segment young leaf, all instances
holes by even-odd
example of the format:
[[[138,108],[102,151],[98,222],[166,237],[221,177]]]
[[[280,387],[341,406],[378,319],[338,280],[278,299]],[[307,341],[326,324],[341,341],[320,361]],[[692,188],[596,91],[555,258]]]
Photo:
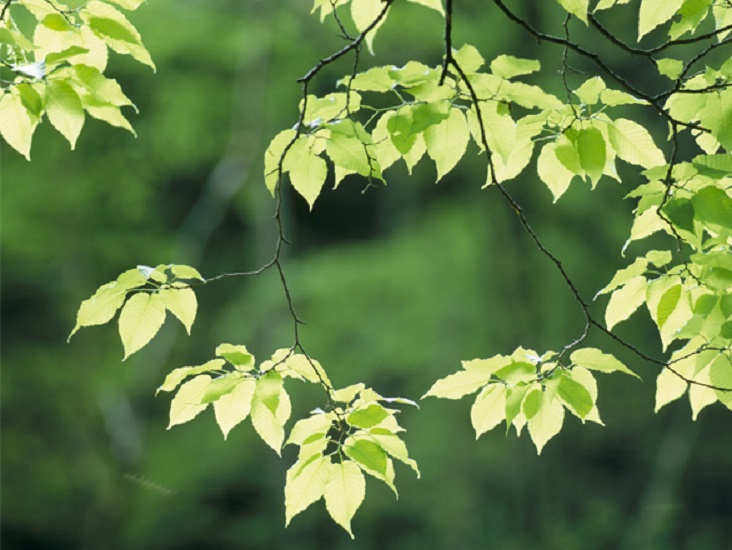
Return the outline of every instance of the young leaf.
[[[349,425],[364,429],[367,429],[375,426],[382,422],[390,414],[381,405],[374,403],[365,408],[359,408],[348,415],[347,420]]]
[[[168,392],[174,390],[187,377],[202,373],[216,371],[220,370],[224,365],[224,361],[220,359],[215,359],[198,366],[188,366],[177,368],[170,372],[166,377],[162,385],[157,389],[156,394],[162,391]]]
[[[438,124],[427,127],[424,132],[424,138],[428,154],[435,162],[437,169],[437,178],[438,182],[446,173],[452,170],[465,153],[470,135],[465,117],[460,109],[450,109],[449,117]]]
[[[491,61],[490,68],[492,73],[505,79],[510,79],[519,76],[531,74],[540,70],[540,61],[532,59],[523,59],[508,55],[500,55]]]
[[[560,5],[569,13],[577,17],[587,25],[587,15],[589,7],[589,0],[557,0]]]
[[[301,137],[293,143],[286,156],[282,167],[289,172],[292,184],[295,189],[308,203],[310,210],[321,191],[327,175],[327,168],[326,163],[321,157],[317,155],[309,145],[307,137]]]
[[[663,153],[655,144],[652,137],[645,128],[636,122],[621,118],[615,120],[608,128],[610,141],[619,158],[628,163],[648,168],[665,164],[665,159]]]
[[[280,132],[273,138],[265,152],[264,159],[264,177],[266,186],[272,195],[274,195],[276,187],[279,181],[279,174],[278,170],[282,156],[288,144],[294,139],[297,134],[295,130],[289,129]]]
[[[528,419],[528,427],[530,435],[537,449],[539,456],[546,443],[560,431],[563,423],[564,415],[564,409],[558,399],[552,399],[548,392],[534,392],[534,395],[539,394],[541,401],[535,414]]]
[[[381,446],[374,442],[360,437],[350,436],[343,445],[343,452],[365,472],[383,481],[396,493],[396,492],[390,472],[389,463],[390,461]]]
[[[46,103],[46,112],[51,123],[68,141],[73,150],[84,122],[84,112],[80,98],[74,89],[66,80],[50,79],[47,84]]]
[[[606,150],[605,141],[600,131],[595,128],[586,128],[579,131],[576,142],[576,147],[581,167],[591,178],[593,187],[595,186],[602,175],[606,164]]]
[[[324,489],[324,493],[326,508],[334,521],[341,526],[354,538],[351,528],[351,520],[365,497],[365,479],[359,467],[353,462],[348,459],[338,464],[329,464],[328,469],[328,480]]]
[[[197,312],[197,302],[195,294],[193,290],[189,288],[163,288],[159,292],[166,309],[179,319],[186,329],[189,335]]]
[[[165,320],[165,304],[159,294],[155,293],[139,292],[130,298],[122,309],[119,320],[119,331],[125,352],[124,360],[147,344],[156,334]]]
[[[605,312],[605,321],[608,329],[611,330],[616,324],[627,319],[645,302],[646,296],[646,287],[647,281],[642,275],[634,278],[612,293]]]
[[[411,2],[425,6],[436,11],[442,15],[444,15],[444,11],[441,0],[408,0]]]
[[[432,396],[440,398],[457,399],[474,392],[489,382],[492,375],[490,372],[477,369],[459,371],[435,382],[425,395],[421,398]]]
[[[656,384],[655,405],[656,414],[662,407],[670,402],[680,398],[687,391],[688,384],[675,373],[668,369],[664,368],[657,378]]]
[[[250,411],[252,398],[254,394],[256,383],[253,379],[246,379],[239,382],[231,392],[220,397],[213,403],[216,421],[223,434],[225,440],[232,428],[246,419]]]
[[[597,349],[593,348],[585,348],[574,351],[570,357],[573,364],[592,370],[600,372],[607,373],[619,371],[633,376],[639,379],[641,378],[629,369],[612,355],[604,353]]]
[[[656,27],[670,20],[677,12],[685,0],[641,0],[638,27],[638,41]]]
[[[508,389],[504,384],[497,383],[486,386],[478,395],[471,409],[471,421],[476,433],[476,439],[484,433],[489,431],[499,424],[506,416],[506,397]]]
[[[244,345],[234,345],[225,343],[219,345],[216,349],[215,353],[217,357],[222,357],[237,368],[238,370],[249,371],[254,368],[255,360],[254,356],[250,353]]]
[[[32,137],[35,125],[29,113],[20,96],[13,93],[4,93],[0,98],[0,136],[17,151],[23,155],[29,161]]]
[[[407,448],[404,442],[396,435],[387,429],[380,428],[375,428],[370,431],[370,437],[382,447],[389,455],[407,465],[414,470],[418,478],[420,477],[420,472],[415,460],[409,458]]]
[[[277,405],[274,413],[270,407],[272,400],[271,390],[274,385],[272,380],[266,381],[267,375],[258,380],[254,395],[252,400],[250,413],[253,426],[264,442],[274,450],[280,456],[284,437],[284,425],[291,415],[291,403],[288,395],[280,385],[280,392],[277,398]]]
[[[183,384],[180,388],[171,402],[168,429],[175,425],[184,423],[193,419],[201,412],[207,408],[208,404],[201,404],[201,399],[206,388],[209,384],[211,379],[208,375],[199,375]]]
[[[557,394],[563,403],[575,414],[583,420],[592,409],[594,405],[593,399],[590,393],[583,385],[572,378],[568,375],[561,375],[558,382]]]
[[[314,455],[304,466],[298,461],[287,472],[285,488],[284,492],[285,496],[286,526],[290,523],[293,517],[304,510],[323,496],[323,492],[327,482],[330,469],[330,459],[321,455]]]
[[[575,175],[572,171],[568,170],[559,160],[556,155],[556,144],[549,142],[541,150],[537,163],[538,174],[541,180],[547,185],[553,196],[555,202],[565,193]]]

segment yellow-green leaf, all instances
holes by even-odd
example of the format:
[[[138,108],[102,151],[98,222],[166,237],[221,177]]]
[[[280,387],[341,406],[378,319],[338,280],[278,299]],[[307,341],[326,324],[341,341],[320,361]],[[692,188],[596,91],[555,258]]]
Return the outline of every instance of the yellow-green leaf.
[[[428,154],[435,162],[437,169],[437,180],[439,181],[446,173],[450,172],[465,153],[470,136],[465,116],[460,109],[450,109],[448,118],[437,124],[429,126],[424,132],[424,138]]]
[[[612,355],[604,353],[597,349],[593,348],[583,348],[572,353],[570,357],[571,361],[576,365],[583,367],[587,369],[605,373],[616,372],[622,372],[633,376],[640,379],[640,377],[633,372]]]
[[[633,278],[623,286],[612,293],[605,312],[605,319],[607,327],[610,330],[618,323],[627,319],[645,302],[646,294],[646,279],[642,276],[638,276]]]
[[[180,388],[171,402],[168,429],[175,425],[187,422],[194,418],[201,412],[207,408],[208,404],[201,404],[201,399],[211,379],[208,375],[199,375],[183,384]]]
[[[0,98],[0,136],[17,151],[23,155],[27,160],[30,160],[30,152],[32,137],[35,125],[27,109],[23,104],[21,97],[13,93],[6,92]]]
[[[471,409],[471,421],[476,433],[476,439],[485,432],[489,431],[499,424],[506,418],[506,404],[507,386],[497,383],[486,386],[478,395]]]
[[[160,295],[144,292],[139,292],[130,298],[122,309],[119,320],[119,331],[125,351],[124,358],[125,359],[146,345],[156,334],[165,320],[165,305]]]
[[[685,0],[641,0],[638,25],[638,40],[660,25],[670,20],[678,11]]]
[[[675,373],[668,369],[664,368],[657,378],[656,384],[655,407],[655,412],[657,412],[664,406],[670,402],[680,398],[687,390],[688,384]]]
[[[233,391],[218,398],[214,403],[214,409],[216,421],[223,434],[225,440],[232,428],[246,419],[249,414],[253,395],[255,390],[256,382],[252,379],[245,379],[237,384]]]
[[[173,315],[179,319],[186,329],[189,335],[194,322],[197,310],[197,302],[195,294],[193,290],[189,288],[169,288],[165,289],[161,289],[159,293],[165,306]]]
[[[287,472],[285,488],[286,527],[293,517],[321,498],[328,479],[330,462],[330,458],[317,455],[309,458],[307,464],[303,465],[298,461]]]
[[[46,112],[51,123],[69,142],[73,150],[84,122],[84,112],[80,98],[71,85],[65,80],[50,79],[47,84],[46,101]]]
[[[354,537],[351,527],[351,520],[365,497],[365,479],[359,467],[353,462],[348,459],[338,464],[329,464],[328,469],[328,480],[324,489],[324,493],[326,508],[333,520],[347,531],[352,539]]]
[[[539,456],[546,443],[560,431],[563,423],[564,415],[564,409],[558,399],[553,399],[548,392],[534,392],[534,394],[539,394],[541,398],[540,404],[535,414],[528,419],[528,428],[531,438],[537,449]]]

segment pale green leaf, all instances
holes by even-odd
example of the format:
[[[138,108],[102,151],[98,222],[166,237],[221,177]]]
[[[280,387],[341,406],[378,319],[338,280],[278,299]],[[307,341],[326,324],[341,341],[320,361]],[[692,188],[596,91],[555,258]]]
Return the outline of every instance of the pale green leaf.
[[[553,196],[555,202],[563,195],[568,188],[575,174],[566,168],[559,160],[556,155],[556,144],[551,142],[544,145],[540,153],[537,163],[538,176],[547,185]]]
[[[161,296],[155,293],[140,292],[131,297],[123,307],[119,319],[119,331],[125,352],[124,360],[147,344],[156,334],[165,320],[165,306]]]
[[[284,365],[287,370],[283,372],[283,376],[288,370],[299,377],[312,383],[319,383],[324,382],[330,384],[327,374],[319,362],[312,359],[302,354],[292,354],[285,360]]]
[[[507,388],[505,385],[497,383],[486,386],[478,395],[471,409],[471,421],[476,433],[476,439],[485,432],[489,431],[499,424],[506,418],[506,402]]]
[[[696,420],[699,414],[703,409],[717,401],[717,394],[710,388],[697,384],[689,384],[689,399],[692,411],[692,420]],[[695,382],[712,385],[710,374],[711,369],[709,365],[698,373],[694,378]]]
[[[376,403],[373,403],[366,407],[357,409],[348,415],[347,420],[348,424],[355,427],[367,429],[375,426],[381,423],[390,413],[380,405]]]
[[[323,492],[327,482],[330,471],[330,459],[321,455],[311,456],[304,466],[298,461],[287,471],[285,490],[286,527],[293,517],[304,510],[323,496]]]
[[[348,404],[352,402],[356,397],[359,393],[365,389],[364,383],[357,383],[334,391],[332,394],[332,398],[334,401]]]
[[[670,402],[680,398],[686,392],[688,385],[686,382],[669,369],[664,368],[657,378],[656,384],[655,407],[655,412],[657,412],[664,406]]]
[[[302,137],[295,141],[288,151],[282,167],[289,172],[291,181],[294,188],[308,203],[311,210],[320,192],[327,176],[327,168],[325,160],[315,154],[308,144],[308,138]]]
[[[177,368],[170,372],[166,377],[162,385],[157,389],[156,394],[161,391],[169,392],[174,390],[186,377],[206,372],[217,371],[221,370],[225,363],[222,359],[215,359],[198,366],[188,366]]]
[[[452,55],[454,60],[457,62],[466,74],[471,74],[476,72],[484,65],[485,61],[483,57],[475,47],[469,44],[465,44],[458,50],[453,49]]]
[[[623,286],[612,293],[605,312],[605,321],[608,329],[611,330],[616,324],[627,319],[645,302],[646,294],[646,279],[642,276],[638,276],[631,279]]]
[[[201,398],[210,381],[210,377],[206,375],[199,375],[183,384],[180,388],[171,402],[168,429],[176,425],[190,421],[207,408],[208,404],[201,404]]]
[[[326,143],[326,151],[332,162],[346,169],[367,177],[381,177],[380,170],[377,162],[375,158],[371,158],[367,152],[367,145],[355,136],[343,134],[333,131],[330,138]],[[331,127],[336,127],[341,125],[334,125]]]
[[[103,324],[111,320],[124,301],[127,291],[145,284],[145,279],[136,268],[122,273],[117,280],[106,284],[99,287],[93,296],[83,301],[77,313],[77,322],[68,339],[81,327]]]
[[[530,418],[528,418],[528,428],[531,438],[535,445],[539,456],[546,443],[560,431],[564,420],[564,409],[558,399],[552,399],[548,392],[533,392],[541,397],[541,402],[535,414]]]
[[[255,391],[251,403],[250,413],[253,426],[263,441],[280,455],[284,437],[284,425],[291,415],[291,404],[289,396],[282,386],[282,380],[277,373],[271,372],[257,380]],[[275,390],[279,393],[274,394]]]
[[[586,389],[590,396],[593,404],[593,406],[589,413],[586,414],[583,420],[586,421],[588,420],[603,425],[596,403],[598,393],[596,380],[590,371],[584,368],[575,366],[571,371],[565,371],[564,375],[569,377],[580,384]]]
[[[608,127],[608,132],[612,146],[619,157],[628,163],[648,168],[665,164],[665,158],[662,151],[657,147],[648,131],[638,123],[627,119],[618,118]]]
[[[247,350],[246,346],[223,343],[218,346],[215,352],[216,356],[221,357],[225,359],[239,370],[248,371],[254,369],[255,360],[254,356]]]
[[[365,479],[359,467],[353,462],[348,459],[338,464],[329,464],[328,469],[328,480],[324,489],[324,493],[326,508],[333,520],[347,531],[352,538],[351,521],[365,496]]]
[[[599,102],[601,93],[606,89],[606,83],[598,76],[587,79],[579,88],[574,91],[574,93],[584,105],[593,105]]]
[[[531,74],[540,70],[540,64],[539,60],[518,58],[510,55],[500,55],[491,62],[490,68],[492,73],[503,78],[508,79],[518,76]]]
[[[198,270],[190,266],[178,264],[173,264],[169,266],[171,271],[173,275],[176,279],[197,279],[201,281],[205,281],[204,277],[200,274]]]
[[[408,451],[406,445],[398,436],[386,429],[382,428],[376,428],[370,431],[370,437],[382,447],[388,454],[412,468],[419,478],[420,472],[416,462],[408,456]]]
[[[469,139],[469,132],[466,120],[461,110],[455,108],[449,111],[449,117],[438,124],[430,126],[424,131],[424,138],[428,154],[435,162],[437,169],[437,178],[438,182],[446,173],[452,170],[465,153]]]
[[[195,294],[193,290],[189,288],[169,288],[158,291],[166,309],[179,319],[186,329],[189,335],[197,312],[197,302]]]
[[[658,26],[670,20],[679,10],[684,0],[641,0],[638,24],[638,40]]]
[[[46,104],[46,112],[51,123],[69,142],[73,150],[84,122],[84,110],[79,96],[70,84],[64,80],[51,79],[47,81]]]
[[[560,5],[570,14],[574,15],[586,24],[587,24],[587,15],[589,7],[589,0],[557,0]]]
[[[633,376],[640,379],[638,376],[613,356],[594,348],[585,348],[574,351],[570,357],[573,364],[583,367],[587,369],[605,373],[616,372],[622,372]]]
[[[326,414],[322,413],[318,413],[306,418],[298,420],[293,427],[287,440],[286,445],[292,444],[303,445],[306,440],[316,435],[324,436],[328,431],[332,424],[332,419]]]
[[[387,92],[391,90],[394,84],[394,80],[389,73],[389,67],[382,66],[380,67],[373,67],[366,71],[359,73],[351,79],[345,79],[342,81],[344,84],[348,83],[351,89],[361,91]]]
[[[214,379],[213,379],[205,391],[201,399],[201,403],[211,403],[230,393],[241,383],[245,380],[242,374],[238,372],[228,372]]]
[[[264,176],[267,189],[274,195],[276,187],[279,181],[279,168],[282,156],[286,148],[295,138],[297,134],[295,130],[289,129],[280,132],[273,138],[265,152],[264,159]]]
[[[709,366],[709,372],[710,380],[712,385],[727,391],[715,390],[718,400],[728,408],[732,410],[732,360],[726,355],[721,352]]]
[[[669,58],[664,58],[662,59],[657,59],[656,63],[660,74],[672,80],[678,79],[682,73],[683,69],[683,62],[680,60]]]
[[[216,421],[223,434],[225,440],[232,428],[246,419],[250,411],[252,398],[254,393],[256,384],[254,380],[250,379],[246,379],[239,382],[231,392],[220,397],[213,403]]]
[[[385,21],[386,16],[382,17],[380,21],[371,27],[380,15],[387,5],[381,0],[358,0],[351,2],[351,17],[359,33],[363,33],[367,28],[372,27],[366,38],[366,42],[369,50],[373,56],[373,40],[378,30]]]
[[[442,15],[444,15],[444,10],[442,4],[442,0],[408,0],[411,2],[425,6],[436,11]]]
[[[136,10],[142,3],[147,0],[106,0],[118,5],[124,9],[131,11]]]
[[[15,94],[6,92],[0,98],[0,134],[5,141],[28,160],[30,160],[30,152],[32,137],[35,125],[27,108],[23,104],[21,97]]]
[[[457,399],[476,391],[488,383],[491,377],[491,373],[480,369],[473,369],[459,371],[435,382],[433,385],[423,397],[433,396],[438,398]]]

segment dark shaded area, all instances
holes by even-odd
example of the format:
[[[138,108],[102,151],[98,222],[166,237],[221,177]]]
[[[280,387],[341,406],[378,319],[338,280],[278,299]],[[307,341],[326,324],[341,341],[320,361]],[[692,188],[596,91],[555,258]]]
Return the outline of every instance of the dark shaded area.
[[[170,318],[156,340],[124,363],[115,325],[88,328],[66,343],[79,302],[122,271],[138,264],[181,263],[195,265],[206,275],[257,268],[271,258],[274,243],[273,202],[262,183],[262,155],[270,138],[296,121],[300,88],[295,82],[317,59],[341,46],[333,25],[320,26],[302,2],[177,1],[148,2],[133,18],[159,68],[156,74],[116,55],[110,69],[141,111],[131,116],[138,138],[89,119],[73,153],[46,122],[36,134],[30,164],[2,145],[2,549],[260,549],[381,548],[712,549],[732,547],[729,412],[714,404],[693,423],[684,401],[652,414],[656,370],[599,336],[591,343],[616,353],[644,378],[643,384],[623,376],[600,377],[599,406],[606,428],[568,418],[563,432],[538,457],[527,435],[506,437],[497,430],[476,441],[469,420],[470,403],[428,400],[401,415],[411,455],[421,464],[422,480],[397,465],[398,502],[386,487],[369,478],[365,502],[354,519],[353,543],[317,503],[284,528],[283,485],[294,451],[287,447],[280,461],[245,423],[224,441],[209,410],[189,424],[166,431],[169,397],[153,395],[168,370],[209,360],[218,342],[244,343],[261,359],[292,342],[292,322],[275,272],[248,279],[227,279],[200,289],[198,317],[191,338]],[[511,352],[516,346],[555,350],[580,333],[583,319],[559,274],[537,251],[495,189],[481,190],[486,169],[472,147],[459,167],[436,186],[434,167],[423,159],[410,178],[402,166],[387,171],[388,187],[367,189],[359,178],[347,178],[335,192],[330,184],[312,210],[289,190],[285,195],[285,226],[292,241],[286,266],[298,313],[307,321],[302,340],[339,387],[363,380],[384,395],[422,396],[434,380],[458,369],[460,360]],[[549,248],[557,252],[582,293],[590,298],[626,260],[619,255],[632,220],[625,194],[641,180],[633,170],[620,169],[627,183],[601,182],[595,191],[578,181],[555,206],[531,164],[522,178],[507,185]],[[562,95],[556,77],[562,50],[528,40],[486,3],[470,2],[455,13],[455,44],[475,43],[488,60],[502,53],[541,58],[548,89]],[[374,59],[364,53],[364,64],[398,64],[412,58],[439,63],[443,25],[436,13],[403,1],[379,33]],[[648,317],[638,313],[617,332],[642,349],[661,354]],[[562,20],[553,3],[523,2],[524,11],[536,25],[561,31]],[[322,404],[319,392],[293,384],[293,420]],[[643,74],[637,61],[597,43],[623,75]],[[324,72],[320,87],[349,70],[350,59]],[[621,9],[610,27],[624,33],[634,12]],[[651,131],[661,139],[666,128],[652,125]],[[584,29],[571,25],[579,40]]]

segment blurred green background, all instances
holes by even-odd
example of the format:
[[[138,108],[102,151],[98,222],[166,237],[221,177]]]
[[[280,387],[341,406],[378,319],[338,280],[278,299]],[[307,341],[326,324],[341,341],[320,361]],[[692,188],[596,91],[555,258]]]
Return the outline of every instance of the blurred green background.
[[[131,118],[139,138],[89,119],[74,153],[46,122],[36,134],[30,164],[2,145],[2,549],[248,549],[395,548],[600,549],[732,548],[732,444],[729,412],[714,404],[692,423],[687,401],[652,414],[655,370],[599,336],[590,342],[616,353],[644,378],[644,384],[623,376],[601,378],[599,405],[606,428],[566,418],[567,428],[537,457],[529,438],[492,432],[475,441],[469,419],[470,402],[428,400],[401,415],[410,451],[423,471],[419,481],[408,468],[397,468],[398,501],[384,485],[369,479],[366,500],[354,519],[355,541],[329,520],[321,501],[284,527],[283,485],[293,448],[280,460],[244,424],[224,442],[209,410],[189,424],[166,431],[169,395],[153,396],[167,370],[208,360],[218,342],[244,343],[261,359],[292,342],[292,324],[275,272],[248,279],[226,279],[199,289],[200,311],[190,339],[176,321],[169,321],[153,343],[124,363],[115,325],[85,329],[66,344],[78,304],[99,286],[135,264],[183,263],[198,266],[205,276],[259,267],[271,257],[274,241],[273,202],[262,184],[262,154],[271,137],[297,120],[298,77],[341,44],[333,25],[321,26],[302,1],[160,0],[143,5],[132,17],[157,65],[157,74],[116,55],[109,70],[141,110]],[[410,179],[402,167],[387,172],[389,186],[363,192],[364,181],[348,178],[337,191],[326,190],[310,214],[302,198],[286,193],[284,224],[291,239],[286,264],[307,350],[325,366],[337,387],[364,380],[382,394],[419,398],[434,380],[458,369],[460,360],[511,352],[518,344],[538,350],[557,349],[579,334],[584,320],[554,267],[539,254],[495,190],[480,190],[485,171],[474,147],[456,170],[435,187],[433,164],[423,160]],[[557,205],[531,169],[509,187],[550,249],[557,251],[582,293],[589,298],[626,262],[619,252],[629,230],[631,204],[622,197],[641,180],[630,170],[623,185],[604,181],[594,192],[577,182]],[[562,50],[529,41],[486,3],[468,2],[456,11],[454,44],[475,43],[487,59],[503,53],[542,58],[545,85],[556,92]],[[438,15],[413,4],[398,3],[364,64],[399,64],[413,58],[435,65],[441,57],[442,21]],[[618,331],[631,342],[657,355],[661,348],[648,320],[640,313]],[[517,9],[546,29],[562,30],[555,3],[522,2]],[[294,418],[321,404],[321,394],[304,388],[293,389]],[[325,94],[334,79],[350,70],[350,59],[326,69],[311,91]],[[641,71],[634,60],[608,52],[614,65],[628,75]],[[613,26],[622,34],[635,24],[619,18]]]

